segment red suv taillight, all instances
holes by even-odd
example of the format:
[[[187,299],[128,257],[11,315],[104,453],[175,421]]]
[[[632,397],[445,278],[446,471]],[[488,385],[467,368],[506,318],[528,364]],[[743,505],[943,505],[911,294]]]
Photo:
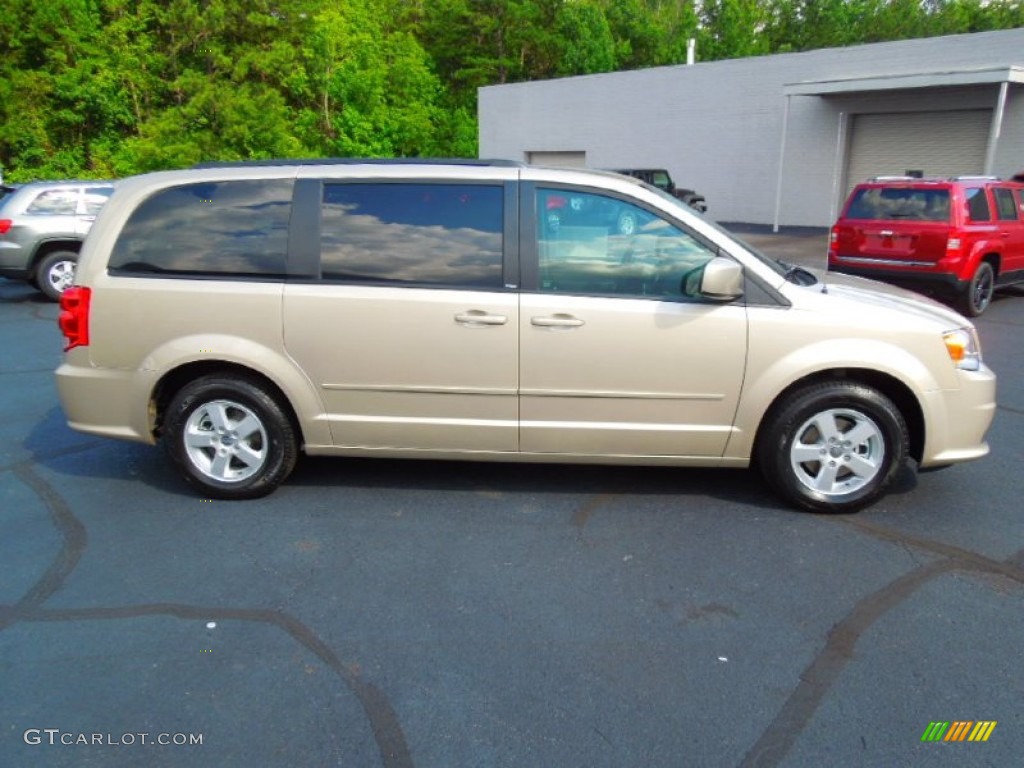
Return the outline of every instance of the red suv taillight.
[[[13,221],[9,219],[0,219],[0,234],[5,234],[9,232],[13,224]]]
[[[58,322],[61,332],[67,338],[67,343],[64,349],[66,351],[78,346],[89,346],[89,312],[91,296],[91,289],[86,287],[69,287],[61,294]]]

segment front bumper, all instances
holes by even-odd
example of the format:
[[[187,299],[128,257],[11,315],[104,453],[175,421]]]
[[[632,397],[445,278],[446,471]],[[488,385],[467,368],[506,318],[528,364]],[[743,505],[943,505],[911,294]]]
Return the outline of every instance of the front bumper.
[[[962,385],[954,390],[939,390],[928,393],[926,397],[926,436],[923,454],[920,464],[920,468],[938,467],[975,459],[987,455],[989,447],[984,437],[994,418],[996,410],[996,375],[983,365],[981,370],[973,372],[965,371],[958,372]]]

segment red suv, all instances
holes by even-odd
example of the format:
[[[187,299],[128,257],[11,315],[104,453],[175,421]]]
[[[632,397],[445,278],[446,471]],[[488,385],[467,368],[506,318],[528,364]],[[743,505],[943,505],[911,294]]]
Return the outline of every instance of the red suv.
[[[907,177],[879,177],[855,186],[830,234],[829,269],[931,290],[954,300],[968,316],[978,316],[989,306],[995,288],[1024,281],[1024,178],[1018,176],[1012,181],[1001,181],[993,177],[961,177],[945,179],[922,179]]]

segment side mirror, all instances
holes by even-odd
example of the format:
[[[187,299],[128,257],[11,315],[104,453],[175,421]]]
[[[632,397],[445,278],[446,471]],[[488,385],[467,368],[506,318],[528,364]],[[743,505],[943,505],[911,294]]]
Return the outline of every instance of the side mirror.
[[[726,302],[734,301],[743,295],[744,280],[742,266],[728,258],[718,256],[707,263],[703,271],[700,283],[700,294],[704,297],[713,301]]]

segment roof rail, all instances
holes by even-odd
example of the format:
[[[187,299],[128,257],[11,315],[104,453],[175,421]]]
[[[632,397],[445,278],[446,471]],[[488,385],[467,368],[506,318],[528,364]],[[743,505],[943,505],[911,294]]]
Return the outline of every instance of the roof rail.
[[[923,178],[914,176],[900,175],[882,175],[880,176],[876,176],[867,180],[870,182],[901,181],[919,181]]]
[[[260,166],[301,166],[324,165],[442,165],[496,167],[522,167],[526,164],[519,161],[500,159],[440,158],[328,158],[282,159],[224,161],[206,161],[195,164],[192,168],[201,169]]]
[[[992,175],[959,175],[957,176],[951,177],[951,180],[961,181],[972,180],[985,181],[983,180],[996,181],[1000,180],[999,177]]]

